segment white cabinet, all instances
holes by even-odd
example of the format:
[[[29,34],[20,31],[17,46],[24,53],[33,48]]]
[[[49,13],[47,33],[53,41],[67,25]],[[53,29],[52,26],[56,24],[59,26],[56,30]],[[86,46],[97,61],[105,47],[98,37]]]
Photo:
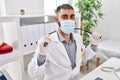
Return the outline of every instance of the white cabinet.
[[[46,15],[37,15],[35,16],[0,16],[0,23],[3,27],[3,30],[4,34],[2,36],[4,37],[4,41],[3,42],[5,42],[13,46],[13,51],[11,53],[5,54],[0,54],[0,67],[1,67],[5,68],[12,78],[14,80],[28,80],[28,76],[26,79],[26,73],[27,75],[26,69],[27,71],[27,66],[33,54],[36,48],[38,43],[38,39],[44,35],[51,32],[52,31],[56,30],[58,26],[53,20],[53,16],[51,16],[47,15],[48,20],[46,23],[45,20]],[[51,27],[52,25],[52,29]],[[1,33],[0,35],[1,37]],[[1,42],[3,41],[0,41]]]
[[[32,53],[35,49],[37,45],[38,41],[37,40],[44,35],[44,16],[35,16],[31,17],[20,17],[20,28],[19,29],[20,41],[21,45],[20,43],[20,49],[22,52],[26,52],[31,51]]]

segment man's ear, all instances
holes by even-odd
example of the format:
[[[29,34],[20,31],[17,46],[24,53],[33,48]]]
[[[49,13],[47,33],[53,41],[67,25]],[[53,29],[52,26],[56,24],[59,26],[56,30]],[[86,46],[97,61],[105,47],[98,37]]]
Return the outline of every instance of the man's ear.
[[[56,15],[54,18],[54,21],[58,23],[58,17]]]

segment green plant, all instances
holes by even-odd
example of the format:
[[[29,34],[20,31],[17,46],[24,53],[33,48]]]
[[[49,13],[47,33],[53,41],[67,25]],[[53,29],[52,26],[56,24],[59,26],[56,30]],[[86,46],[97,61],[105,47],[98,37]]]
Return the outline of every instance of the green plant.
[[[80,12],[81,18],[81,28],[82,28],[89,31],[93,32],[94,29],[97,25],[99,21],[99,19],[102,19],[103,17],[103,12],[101,10],[102,4],[101,0],[77,0],[76,4],[75,5],[78,9],[79,14]],[[81,32],[81,35],[83,35],[83,42],[85,46],[88,46],[89,44],[90,43],[88,34],[84,32]]]

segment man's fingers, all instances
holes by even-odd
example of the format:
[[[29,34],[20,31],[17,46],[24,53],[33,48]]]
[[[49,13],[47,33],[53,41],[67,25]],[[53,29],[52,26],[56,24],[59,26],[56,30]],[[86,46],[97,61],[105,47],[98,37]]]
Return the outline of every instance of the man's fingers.
[[[46,42],[50,43],[51,41],[52,40],[48,37],[44,37],[44,42]]]
[[[99,33],[95,33],[95,31],[92,35],[92,38],[96,40],[100,40],[101,39],[101,35]]]
[[[101,39],[101,35],[98,33],[93,32],[90,36],[91,43],[95,45],[98,45]]]

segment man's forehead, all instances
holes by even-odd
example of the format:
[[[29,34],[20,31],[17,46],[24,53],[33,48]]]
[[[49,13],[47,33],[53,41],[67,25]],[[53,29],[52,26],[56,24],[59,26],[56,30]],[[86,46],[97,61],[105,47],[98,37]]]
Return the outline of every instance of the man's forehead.
[[[61,14],[66,14],[70,15],[74,14],[74,10],[70,9],[62,9],[57,13],[59,14],[63,15]]]

